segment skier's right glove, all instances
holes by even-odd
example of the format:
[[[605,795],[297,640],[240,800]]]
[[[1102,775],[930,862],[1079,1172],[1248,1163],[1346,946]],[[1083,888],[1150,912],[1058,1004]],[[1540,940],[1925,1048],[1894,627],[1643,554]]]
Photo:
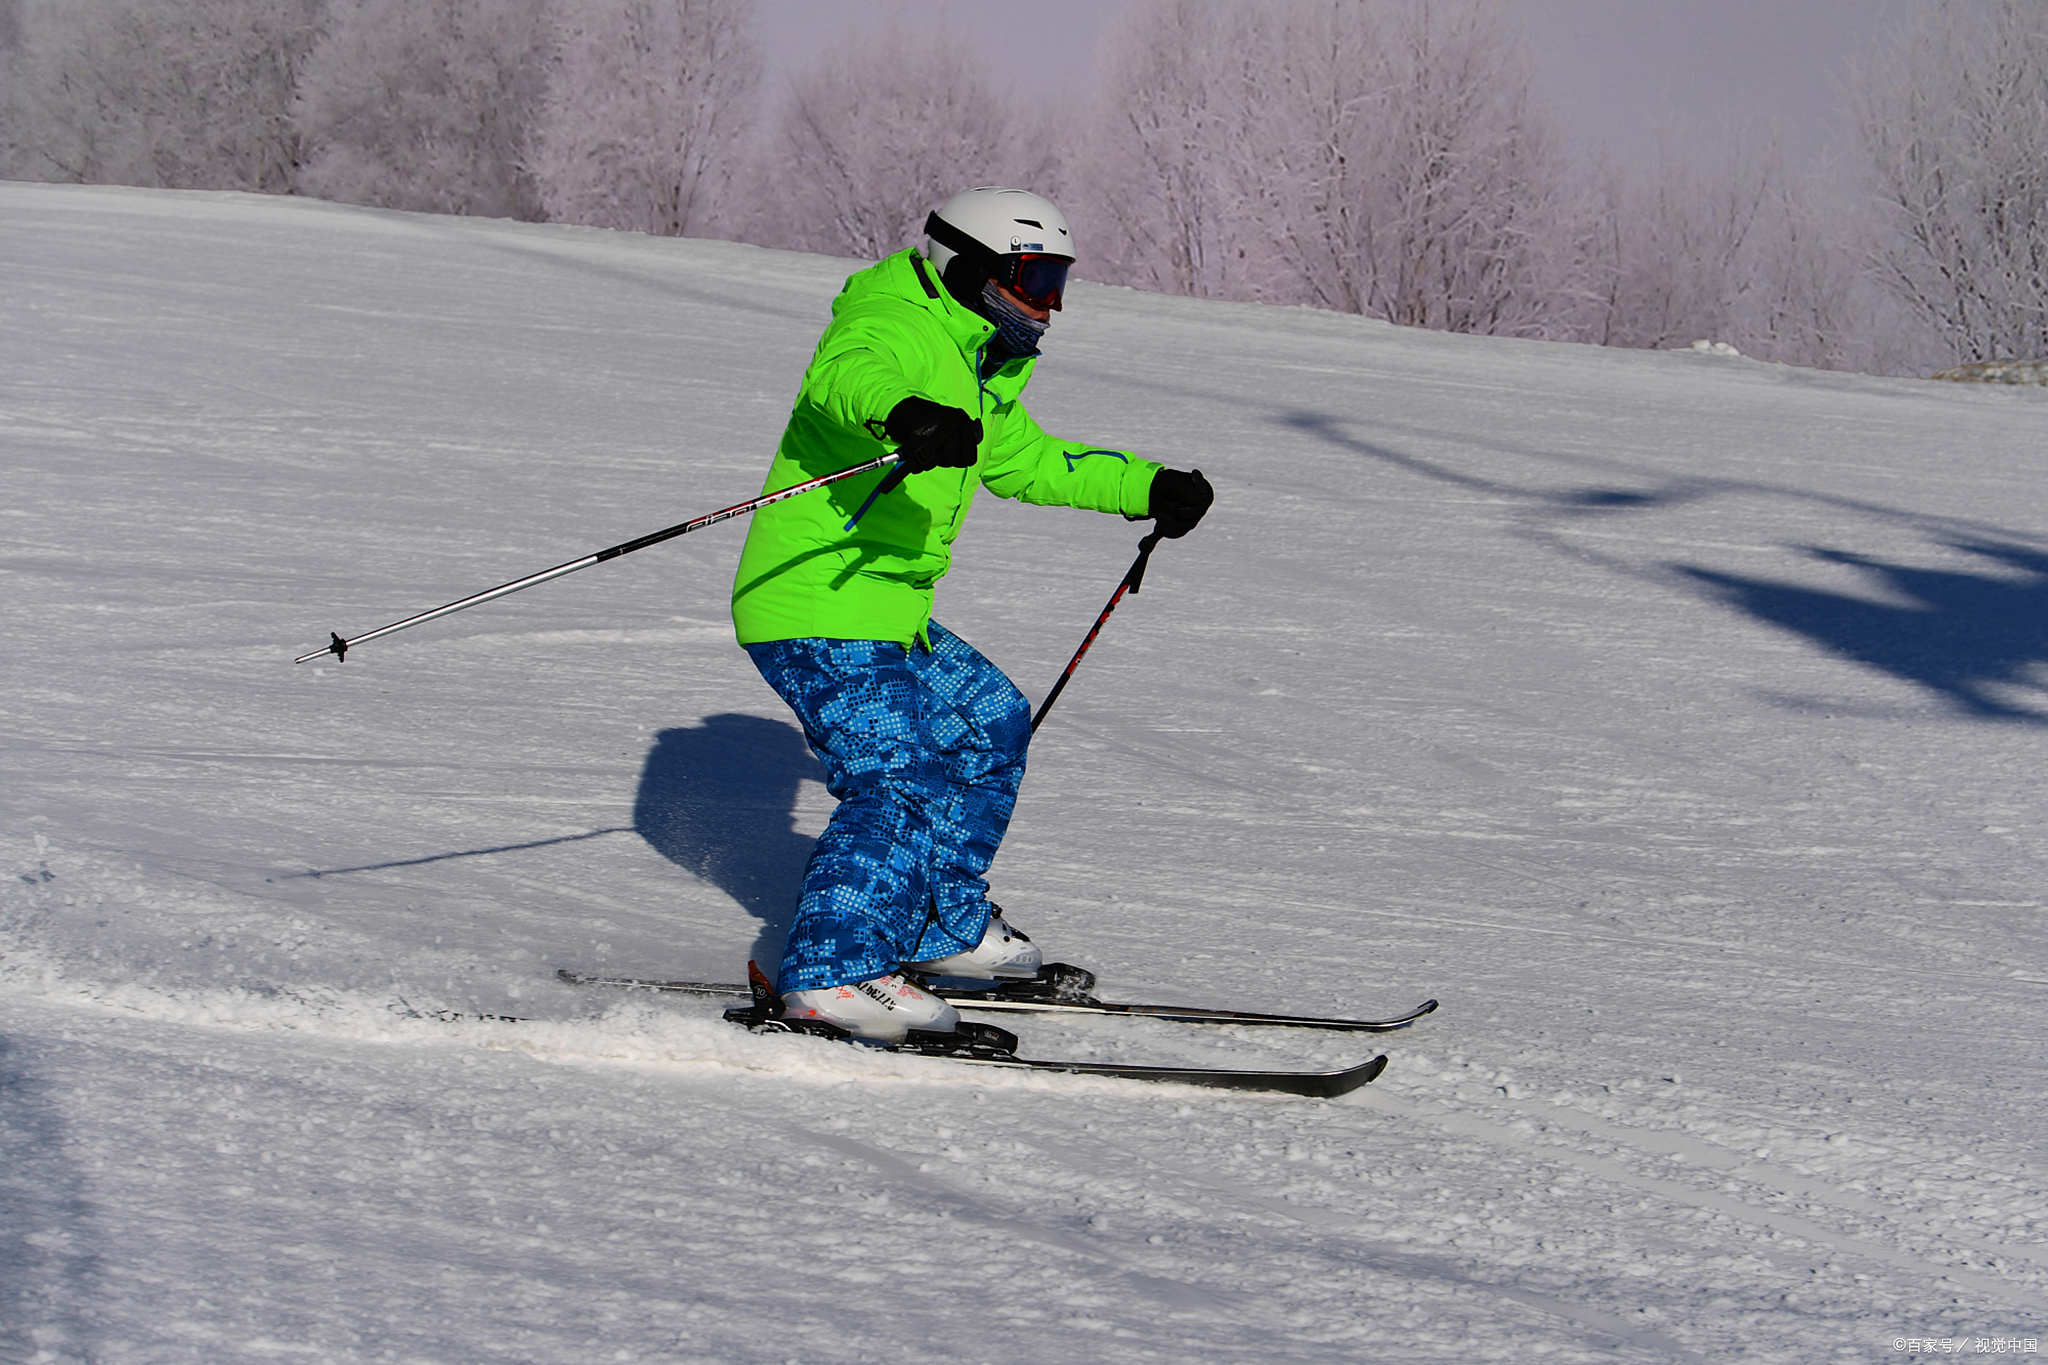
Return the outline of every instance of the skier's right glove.
[[[913,395],[902,399],[890,412],[882,425],[889,439],[897,445],[898,468],[907,473],[919,473],[941,467],[969,468],[975,464],[983,431],[981,422],[958,408],[950,407]]]
[[[1162,467],[1155,475],[1149,490],[1149,508],[1158,533],[1167,538],[1179,538],[1194,529],[1213,502],[1214,490],[1199,470],[1187,472]]]

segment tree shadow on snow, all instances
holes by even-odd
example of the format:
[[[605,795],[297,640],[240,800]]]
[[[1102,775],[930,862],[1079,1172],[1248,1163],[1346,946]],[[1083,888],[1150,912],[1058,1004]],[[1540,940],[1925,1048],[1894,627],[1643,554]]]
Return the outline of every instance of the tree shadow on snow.
[[[1911,567],[1841,550],[1805,548],[1810,557],[1859,569],[1903,605],[1682,564],[1664,564],[1660,570],[1707,590],[1712,600],[1807,639],[1830,654],[1931,690],[1971,720],[2048,725],[2048,711],[2020,705],[2010,691],[2048,692],[2036,669],[2048,665],[2048,554],[2014,542],[2026,537],[2003,528],[1948,520],[1825,493],[1755,482],[1717,479],[1666,479],[1651,487],[1530,487],[1467,473],[1448,465],[1360,440],[1344,431],[1342,419],[1297,410],[1276,415],[1279,424],[1419,477],[1528,506],[1545,520],[1665,509],[1711,497],[1737,495],[1788,498],[1919,528],[1948,547],[1992,561],[1994,572],[1976,573]],[[1565,457],[1495,443],[1493,450],[1615,469],[1616,461]],[[1640,575],[1642,571],[1579,549],[1576,557]]]
[[[751,956],[770,970],[779,961],[814,838],[795,830],[795,809],[801,781],[823,782],[824,772],[796,725],[737,713],[706,717],[698,726],[660,731],[643,765],[634,811],[634,829],[662,856],[718,887],[761,922]]]
[[[1842,551],[1813,548],[1806,552],[1815,558],[1860,569],[1905,604],[1895,605],[1799,585],[1734,575],[1683,564],[1671,567],[1710,588],[1719,599],[1762,621],[1803,636],[1833,654],[1931,690],[1974,718],[2031,724],[2048,724],[2048,712],[2019,705],[1994,689],[2048,690],[2031,671],[2048,663],[2048,554],[2006,544],[1961,543],[1951,546],[2024,574],[1984,574],[1910,567]]]
[[[1340,430],[1341,421],[1323,414],[1295,411],[1279,416],[1280,424],[1331,444],[1430,480],[1491,496],[1518,501],[1564,513],[1648,510],[1685,503],[1715,490],[1710,481],[1685,479],[1668,480],[1656,488],[1626,488],[1607,486],[1556,488],[1525,487],[1460,471],[1438,462],[1358,439]],[[1505,446],[1494,446],[1495,450],[1510,450]]]

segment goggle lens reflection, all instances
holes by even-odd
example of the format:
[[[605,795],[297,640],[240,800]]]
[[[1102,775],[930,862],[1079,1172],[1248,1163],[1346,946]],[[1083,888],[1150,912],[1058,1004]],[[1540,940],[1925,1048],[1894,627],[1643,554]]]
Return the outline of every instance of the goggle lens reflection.
[[[1070,262],[1063,258],[1045,255],[1025,254],[1011,258],[1015,262],[1010,271],[1009,288],[1021,298],[1035,307],[1059,311]]]

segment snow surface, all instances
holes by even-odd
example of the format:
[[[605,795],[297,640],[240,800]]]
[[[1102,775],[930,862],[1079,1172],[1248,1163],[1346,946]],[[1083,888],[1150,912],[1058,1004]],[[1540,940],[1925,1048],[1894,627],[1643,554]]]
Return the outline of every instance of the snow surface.
[[[776,953],[796,877],[829,805],[796,728],[730,640],[725,599],[743,528],[727,525],[363,647],[344,664],[293,666],[296,653],[751,496],[846,263],[726,244],[388,213],[253,196],[0,185],[0,625],[0,1125],[0,1359],[62,1362],[1880,1361],[2048,1337],[2048,962],[2042,772],[2048,761],[2048,400],[2039,392],[1814,373],[1744,360],[1442,336],[1311,311],[1204,303],[1076,284],[1032,394],[1048,428],[1205,469],[1220,498],[1198,534],[1163,547],[1042,731],[995,891],[1053,956],[1094,966],[1115,996],[1308,1011],[1391,1012],[1438,995],[1438,1015],[1383,1040],[1128,1023],[1020,1024],[1032,1054],[1329,1065],[1390,1051],[1386,1077],[1335,1103],[974,1070],[729,1029],[713,1001],[619,996],[556,985],[556,966],[723,980]],[[988,498],[971,519],[939,615],[1042,696],[1129,561],[1141,527]]]

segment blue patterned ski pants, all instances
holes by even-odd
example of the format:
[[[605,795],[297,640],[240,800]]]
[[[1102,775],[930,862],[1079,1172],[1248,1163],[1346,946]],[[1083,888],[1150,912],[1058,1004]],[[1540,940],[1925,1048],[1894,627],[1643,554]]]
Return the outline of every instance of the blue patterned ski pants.
[[[978,945],[990,917],[985,875],[1011,819],[1030,736],[1030,705],[1004,674],[963,640],[934,622],[929,625],[930,648],[879,641],[795,639],[746,646],[760,673],[797,714],[810,746],[827,767],[827,786],[839,803],[810,858],[780,971],[779,990],[813,989],[871,979],[906,963],[935,958]]]

